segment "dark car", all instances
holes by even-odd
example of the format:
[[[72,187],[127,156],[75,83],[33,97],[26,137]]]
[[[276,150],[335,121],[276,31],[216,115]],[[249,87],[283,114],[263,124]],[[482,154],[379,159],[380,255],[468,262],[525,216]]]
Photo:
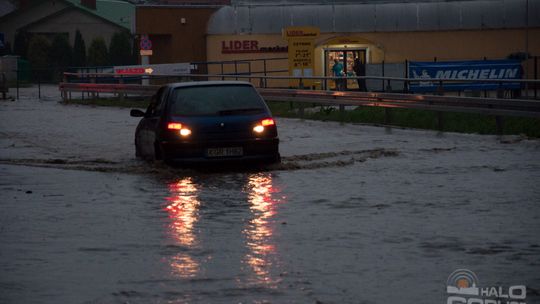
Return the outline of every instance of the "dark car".
[[[234,81],[210,81],[206,82],[191,82],[171,84],[161,87],[153,97],[146,112],[131,109],[131,117],[143,117],[137,127],[135,136],[136,156],[147,159],[161,159],[168,163],[191,163],[221,161],[245,161],[250,160],[267,163],[280,162],[279,143],[276,124],[267,106],[251,83]]]

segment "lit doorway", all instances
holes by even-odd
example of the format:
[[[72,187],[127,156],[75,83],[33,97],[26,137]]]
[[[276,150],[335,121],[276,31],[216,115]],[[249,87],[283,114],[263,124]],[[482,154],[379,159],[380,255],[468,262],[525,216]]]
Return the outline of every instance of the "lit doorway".
[[[343,48],[338,48],[334,49],[324,49],[324,76],[334,76],[333,73],[334,59],[337,59],[343,66],[343,74],[352,77],[356,76],[353,67],[355,58],[359,58],[362,63],[366,65],[367,55],[367,50],[364,48],[355,49]],[[358,90],[359,86],[357,81],[353,79],[343,82],[343,90]],[[324,89],[329,90],[335,90],[336,86],[335,81],[326,81],[324,85]]]

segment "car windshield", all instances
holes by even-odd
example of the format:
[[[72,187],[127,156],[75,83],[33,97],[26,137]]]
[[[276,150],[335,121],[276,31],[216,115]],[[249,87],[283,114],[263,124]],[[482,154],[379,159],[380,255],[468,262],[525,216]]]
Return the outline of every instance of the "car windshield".
[[[260,113],[266,111],[264,103],[253,87],[246,85],[215,85],[213,86],[201,86],[178,88],[174,90],[171,101],[171,114],[181,116],[219,115],[226,115],[245,114]]]

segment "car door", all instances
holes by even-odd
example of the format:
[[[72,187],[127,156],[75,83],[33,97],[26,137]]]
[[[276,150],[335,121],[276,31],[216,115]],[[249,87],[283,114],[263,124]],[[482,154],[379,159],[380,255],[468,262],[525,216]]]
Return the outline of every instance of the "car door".
[[[155,159],[155,145],[157,134],[159,131],[159,125],[162,112],[162,108],[164,101],[164,94],[166,87],[161,87],[155,95],[153,96],[144,116],[140,123],[137,140],[140,148],[139,153],[145,158]]]

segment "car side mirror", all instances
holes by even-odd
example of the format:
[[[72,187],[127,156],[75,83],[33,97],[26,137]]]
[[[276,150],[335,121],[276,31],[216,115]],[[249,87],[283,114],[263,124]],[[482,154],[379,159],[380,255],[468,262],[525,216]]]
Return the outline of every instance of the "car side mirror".
[[[138,109],[132,109],[130,112],[130,116],[133,117],[144,117],[145,113],[142,111]]]

